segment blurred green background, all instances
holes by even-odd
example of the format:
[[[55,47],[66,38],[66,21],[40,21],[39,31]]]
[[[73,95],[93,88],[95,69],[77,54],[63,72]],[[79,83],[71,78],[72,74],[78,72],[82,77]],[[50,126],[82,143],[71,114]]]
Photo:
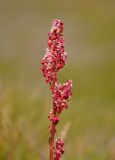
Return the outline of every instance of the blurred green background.
[[[57,136],[63,135],[65,139],[65,153],[62,160],[115,160],[115,0],[61,0],[56,1],[52,0],[32,0],[0,0],[0,160],[48,160],[49,153],[48,142],[49,132],[48,127],[49,123],[47,117],[51,107],[51,95],[49,91],[49,86],[45,83],[40,70],[40,62],[45,53],[45,49],[47,46],[47,34],[50,29],[52,20],[56,18],[61,19],[65,25],[64,35],[66,43],[66,50],[68,53],[68,61],[64,69],[59,72],[59,78],[62,83],[68,79],[72,79],[74,84],[73,91],[73,95],[70,102],[68,111],[66,109],[61,116],[61,121],[58,126],[58,131]]]

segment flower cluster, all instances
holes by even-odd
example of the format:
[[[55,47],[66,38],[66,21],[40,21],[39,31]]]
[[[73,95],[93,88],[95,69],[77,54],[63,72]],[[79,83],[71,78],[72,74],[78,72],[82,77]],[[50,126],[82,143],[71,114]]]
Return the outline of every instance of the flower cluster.
[[[59,121],[59,117],[58,116],[54,116],[54,115],[51,111],[50,114],[48,117],[49,120],[55,125],[57,125]]]
[[[64,147],[64,143],[62,139],[61,138],[56,141],[55,151],[55,155],[54,160],[61,160],[61,157],[64,152],[64,148],[62,147]]]
[[[58,115],[64,110],[62,109],[66,109],[68,108],[68,104],[67,103],[69,100],[72,94],[72,82],[73,81],[69,80],[67,82],[63,84],[57,83],[55,85],[53,92],[53,110],[50,111],[50,116],[49,114],[48,119],[55,125],[57,125],[59,121],[59,116],[56,115]],[[50,130],[50,133],[55,131],[53,129],[52,126],[52,125],[49,126]]]
[[[72,88],[72,82],[73,81],[69,80],[67,82],[61,85],[60,83],[56,83],[53,94],[54,104],[55,113],[56,111],[59,115],[65,107],[66,110],[68,107],[67,101],[69,100],[72,94],[72,90],[71,92]]]
[[[41,70],[45,78],[46,82],[50,84],[50,88],[52,95],[53,102],[53,106],[48,117],[48,118],[51,122],[50,127],[49,125],[50,135],[49,141],[50,151],[50,160],[61,160],[62,155],[64,152],[64,143],[62,139],[59,139],[55,142],[56,125],[57,125],[60,119],[59,120],[59,115],[62,113],[63,109],[67,109],[68,108],[68,104],[67,103],[69,100],[72,94],[72,81],[70,80],[63,84],[60,84],[57,79],[57,73],[60,69],[64,67],[67,58],[67,54],[64,50],[64,40],[62,32],[64,27],[63,28],[64,23],[57,19],[53,21],[52,27],[49,34],[48,35],[48,46],[46,49],[46,53],[41,62],[42,65]]]
[[[55,19],[57,20],[53,21],[52,27],[49,34],[48,35],[48,48],[46,49],[46,53],[42,60],[41,65],[42,63],[42,67],[41,69],[43,73],[43,75],[46,79],[46,83],[47,82],[49,83],[57,80],[57,76],[56,76],[59,69],[63,68],[63,67],[65,64],[65,62],[67,58],[67,54],[64,50],[64,40],[62,32],[63,30],[63,22],[60,22],[62,21]]]

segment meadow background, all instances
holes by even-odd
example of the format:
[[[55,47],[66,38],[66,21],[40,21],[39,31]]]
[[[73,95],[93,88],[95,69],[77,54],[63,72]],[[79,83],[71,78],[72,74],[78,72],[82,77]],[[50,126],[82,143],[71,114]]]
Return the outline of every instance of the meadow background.
[[[68,53],[68,61],[64,69],[60,71],[59,78],[62,83],[68,79],[72,79],[74,84],[73,89],[73,96],[70,102],[69,109],[64,111],[61,117],[61,120],[58,126],[58,132],[57,136],[65,134],[65,153],[62,160],[115,160],[115,0],[60,0],[56,1],[52,0],[0,0],[0,160],[48,160],[49,149],[48,146],[48,140],[49,134],[48,127],[49,123],[47,117],[51,107],[51,95],[49,91],[49,86],[45,83],[40,70],[40,62],[45,53],[45,49],[47,45],[47,35],[50,29],[52,20],[56,18],[61,19],[65,25],[64,35],[66,43],[66,50]]]

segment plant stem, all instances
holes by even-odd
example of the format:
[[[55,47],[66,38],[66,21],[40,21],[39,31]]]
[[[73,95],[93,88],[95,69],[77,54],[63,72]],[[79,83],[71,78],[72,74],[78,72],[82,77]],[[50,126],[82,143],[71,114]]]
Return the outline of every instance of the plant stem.
[[[53,132],[52,131],[51,136],[49,139],[50,152],[50,160],[53,160],[54,156],[53,158],[53,154],[54,142],[54,138],[55,132]],[[52,125],[52,129],[55,130],[55,127],[53,123]]]
[[[49,140],[50,154],[50,160],[54,160],[54,155],[53,157],[54,153],[53,154],[54,150],[54,139],[56,128],[55,130],[55,125],[52,121],[51,125],[52,131],[50,134],[51,134]],[[52,85],[50,83],[51,90],[53,95],[55,84],[55,80]],[[54,118],[56,114],[54,107],[54,99],[53,101],[53,114]]]

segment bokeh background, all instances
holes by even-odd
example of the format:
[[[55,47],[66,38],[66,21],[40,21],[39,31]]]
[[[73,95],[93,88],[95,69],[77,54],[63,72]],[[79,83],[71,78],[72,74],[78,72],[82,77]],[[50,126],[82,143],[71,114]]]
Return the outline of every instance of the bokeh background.
[[[0,0],[0,160],[47,160],[49,155],[48,140],[49,134],[48,127],[49,123],[47,117],[51,107],[51,95],[49,90],[49,86],[45,83],[40,70],[40,62],[45,53],[45,49],[47,46],[47,34],[50,29],[52,21],[56,18],[61,19],[65,25],[64,35],[66,43],[66,50],[68,53],[68,61],[64,69],[60,71],[59,76],[60,82],[64,82],[68,79],[72,79],[74,84],[73,91],[73,96],[71,99],[68,110],[65,110],[61,116],[61,121],[58,127],[58,131],[57,136],[64,136],[65,140],[65,153],[62,160],[115,160],[115,38],[115,0],[59,0],[31,0]]]

